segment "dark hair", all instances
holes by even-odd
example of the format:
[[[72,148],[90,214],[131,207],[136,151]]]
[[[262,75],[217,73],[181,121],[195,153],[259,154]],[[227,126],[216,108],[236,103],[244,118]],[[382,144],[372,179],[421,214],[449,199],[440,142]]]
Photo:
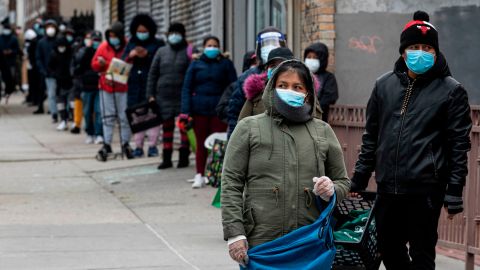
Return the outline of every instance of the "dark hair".
[[[291,71],[296,72],[305,85],[307,89],[307,92],[309,95],[315,92],[312,75],[311,74],[310,70],[301,62],[297,60],[288,60],[283,62],[278,66],[276,68],[274,78],[273,86],[275,87],[275,85],[280,74],[285,73],[283,72]]]
[[[220,48],[221,43],[220,45],[220,39],[219,41],[218,37],[211,35],[207,36],[203,39],[203,45],[204,47],[209,40],[215,40],[218,44]]]
[[[148,39],[154,39],[157,32],[157,26],[155,22],[150,15],[144,13],[140,13],[135,16],[132,20],[130,26],[130,34],[132,38],[136,39],[136,32],[139,25],[143,25],[147,29],[150,34],[150,38]]]

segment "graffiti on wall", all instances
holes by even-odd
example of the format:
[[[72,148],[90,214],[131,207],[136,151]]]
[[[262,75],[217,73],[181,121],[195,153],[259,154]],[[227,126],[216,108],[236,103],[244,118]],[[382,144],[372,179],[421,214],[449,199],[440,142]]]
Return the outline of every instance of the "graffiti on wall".
[[[373,54],[376,54],[378,50],[383,43],[383,41],[379,36],[375,35],[364,35],[357,38],[352,36],[349,40],[349,48]]]

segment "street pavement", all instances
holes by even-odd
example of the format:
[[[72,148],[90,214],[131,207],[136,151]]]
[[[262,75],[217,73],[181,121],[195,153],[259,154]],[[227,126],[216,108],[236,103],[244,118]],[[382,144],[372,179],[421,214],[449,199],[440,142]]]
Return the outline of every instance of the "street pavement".
[[[155,168],[160,158],[144,158],[132,160],[111,160],[105,163],[96,161],[94,157],[99,145],[84,145],[85,134],[73,135],[68,132],[57,132],[48,115],[31,115],[33,109],[20,104],[24,99],[19,93],[11,98],[9,105],[0,104],[0,269],[34,269],[103,270],[122,269],[148,270],[161,269],[212,269],[238,269],[237,265],[230,260],[222,234],[220,211],[210,205],[216,190],[210,187],[193,190],[185,180],[194,176],[194,164],[188,168],[159,171]],[[437,269],[459,270],[464,268],[464,262],[438,255]],[[114,146],[118,151],[120,147],[118,141]]]

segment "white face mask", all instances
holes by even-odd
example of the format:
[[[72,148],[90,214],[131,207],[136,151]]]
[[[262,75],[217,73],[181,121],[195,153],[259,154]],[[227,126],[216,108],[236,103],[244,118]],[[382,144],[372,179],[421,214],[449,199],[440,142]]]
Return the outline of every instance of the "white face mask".
[[[58,47],[58,51],[61,53],[64,53],[66,51],[66,47],[65,47],[61,46],[63,47]]]
[[[274,49],[278,48],[278,46],[271,45],[268,45],[261,47],[260,54],[261,52],[261,58],[263,63],[267,63],[268,60],[268,56],[270,52]]]
[[[4,35],[10,35],[12,32],[12,30],[7,28],[8,29],[4,29],[3,32]]]
[[[305,60],[305,64],[309,69],[312,73],[314,73],[318,71],[320,67],[320,63],[319,59],[306,58]]]
[[[46,34],[50,37],[51,37],[55,36],[56,32],[56,29],[52,27],[48,27],[46,30]]]

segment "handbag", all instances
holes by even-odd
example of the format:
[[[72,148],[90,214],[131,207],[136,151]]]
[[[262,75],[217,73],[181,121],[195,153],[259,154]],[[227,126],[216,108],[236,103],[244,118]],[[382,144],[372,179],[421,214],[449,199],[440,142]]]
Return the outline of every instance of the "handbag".
[[[333,210],[336,204],[336,195],[332,196],[328,205],[322,212],[316,221],[312,224],[300,228],[272,241],[261,244],[252,248],[247,252],[249,261],[245,268],[240,266],[242,270],[248,269],[277,270],[285,269],[320,270],[330,270],[332,266],[336,251],[334,243],[331,222]],[[318,209],[322,209],[320,198],[316,196],[316,202]]]
[[[159,105],[155,102],[142,102],[144,103],[137,104],[133,106],[126,109],[126,113],[127,117],[132,133],[136,133],[150,129],[150,128],[158,126],[162,124],[162,118],[160,112]]]

